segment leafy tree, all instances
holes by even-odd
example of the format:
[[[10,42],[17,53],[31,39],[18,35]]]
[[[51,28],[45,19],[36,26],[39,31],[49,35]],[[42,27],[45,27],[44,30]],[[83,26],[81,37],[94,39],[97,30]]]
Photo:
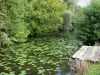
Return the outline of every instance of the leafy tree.
[[[73,34],[74,30],[74,21],[76,20],[75,15],[77,11],[76,10],[76,6],[77,8],[76,2],[73,0],[63,0],[67,3],[67,7],[68,7],[66,11],[67,12],[63,14],[63,17],[64,21],[61,27],[60,26],[60,30],[61,28],[64,33],[64,35],[68,36],[67,37],[67,38],[72,39],[74,38],[74,35],[69,35],[72,34]]]
[[[11,40],[9,39],[7,33],[5,31],[5,25],[7,22],[7,17],[5,13],[8,13],[6,11],[6,7],[5,6],[6,2],[4,0],[0,0],[0,46],[4,46],[7,45],[5,46],[12,44]]]
[[[30,24],[31,35],[38,34],[42,34],[40,33],[44,34],[52,32],[57,31],[59,26],[62,24],[63,20],[64,19],[60,16],[66,11],[66,3],[60,0],[31,0],[33,1],[29,2],[28,7],[28,12],[29,10],[28,14],[27,19],[26,19],[29,24],[30,22]]]
[[[79,21],[78,30],[79,30],[78,35],[79,39],[83,41],[84,43],[89,45],[93,45],[94,41],[100,39],[100,20],[99,22],[100,18],[100,8],[99,10],[100,6],[100,1],[98,0],[92,0],[91,4],[84,9],[84,13],[85,15],[83,19],[81,19],[83,17],[80,17],[80,23]]]
[[[6,31],[9,35],[12,40],[12,41],[17,42],[25,42],[26,41],[28,36],[30,32],[28,29],[28,25],[25,21],[25,16],[27,12],[26,11],[27,0],[6,0],[7,15],[7,16],[9,19],[9,23],[6,24]]]

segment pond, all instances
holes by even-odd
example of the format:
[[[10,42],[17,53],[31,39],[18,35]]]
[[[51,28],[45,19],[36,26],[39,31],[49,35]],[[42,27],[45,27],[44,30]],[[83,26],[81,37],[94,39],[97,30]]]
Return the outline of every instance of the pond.
[[[70,70],[66,70],[62,69],[55,74],[57,75],[70,75]],[[70,69],[69,66],[68,69]],[[67,65],[68,65],[68,64],[67,63]]]
[[[75,42],[66,40],[67,39],[48,39],[50,40],[44,39],[35,39],[34,41],[26,42],[27,43],[16,44],[12,46],[10,46],[6,48],[1,48],[0,51],[0,67],[1,65],[0,70],[1,74],[7,73],[7,75],[20,75],[18,74],[25,75],[34,75],[32,74],[37,75],[68,75],[70,74],[66,72],[69,72],[68,58],[71,54],[71,52],[75,50],[76,48],[77,50],[77,44]],[[62,72],[60,72],[60,69],[62,68]],[[59,68],[60,66],[61,68]]]

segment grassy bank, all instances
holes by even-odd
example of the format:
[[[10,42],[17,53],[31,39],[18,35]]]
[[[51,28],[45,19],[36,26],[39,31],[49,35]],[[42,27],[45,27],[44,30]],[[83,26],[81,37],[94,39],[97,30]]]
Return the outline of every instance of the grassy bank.
[[[92,63],[89,63],[89,68],[88,75],[100,75],[100,63],[94,63],[96,64]]]

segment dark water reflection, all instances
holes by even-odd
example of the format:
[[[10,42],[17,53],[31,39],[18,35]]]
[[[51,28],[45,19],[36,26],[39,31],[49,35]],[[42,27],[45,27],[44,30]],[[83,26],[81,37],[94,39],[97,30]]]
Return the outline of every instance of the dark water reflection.
[[[70,70],[68,66],[68,70],[61,69],[60,71],[55,74],[57,75],[70,75]]]

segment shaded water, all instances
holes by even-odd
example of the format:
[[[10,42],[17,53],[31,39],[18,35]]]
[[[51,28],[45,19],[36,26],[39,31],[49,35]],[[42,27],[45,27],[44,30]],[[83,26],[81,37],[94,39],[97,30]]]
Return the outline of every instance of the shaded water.
[[[70,75],[70,71],[68,66],[68,70],[61,69],[60,71],[55,74],[57,75]]]

